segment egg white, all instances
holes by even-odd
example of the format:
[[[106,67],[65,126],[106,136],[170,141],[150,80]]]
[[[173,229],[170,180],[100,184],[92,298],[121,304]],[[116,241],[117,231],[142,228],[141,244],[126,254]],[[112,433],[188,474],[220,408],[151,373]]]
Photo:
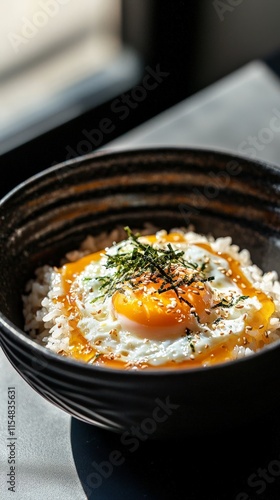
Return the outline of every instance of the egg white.
[[[150,365],[159,366],[171,361],[178,363],[187,359],[193,359],[201,353],[227,342],[234,335],[237,339],[244,331],[245,325],[244,312],[247,316],[246,323],[250,325],[255,313],[262,307],[256,296],[243,301],[243,309],[238,309],[232,306],[227,309],[227,316],[218,322],[201,324],[199,334],[195,333],[191,337],[184,335],[174,339],[158,340],[147,338],[135,334],[141,325],[132,325],[131,320],[119,317],[114,310],[111,297],[100,297],[100,282],[97,278],[103,276],[112,276],[115,270],[106,268],[106,256],[102,255],[99,260],[92,262],[85,267],[83,271],[75,276],[71,286],[71,294],[75,297],[76,305],[75,315],[78,320],[77,326],[87,341],[102,354],[113,354],[116,359],[132,364],[145,363]],[[187,260],[203,264],[206,256],[209,260],[206,275],[215,277],[210,286],[216,297],[226,296],[238,297],[244,293],[221,269],[229,269],[228,261],[197,246],[186,239],[186,242],[172,243],[173,247],[184,251],[184,256]],[[55,288],[55,294],[49,294],[49,302],[63,293],[63,288],[60,284],[61,275],[53,269],[52,282]],[[128,251],[132,246],[128,243],[119,243],[105,250],[109,254],[114,254],[121,246],[123,251]],[[51,312],[49,307],[48,313],[42,320],[46,322],[51,321]]]

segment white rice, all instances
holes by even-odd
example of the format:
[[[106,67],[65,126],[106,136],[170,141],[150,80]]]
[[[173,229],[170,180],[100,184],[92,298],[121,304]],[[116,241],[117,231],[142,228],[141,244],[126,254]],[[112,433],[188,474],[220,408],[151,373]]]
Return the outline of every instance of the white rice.
[[[61,302],[54,302],[53,298],[62,294],[60,278],[54,273],[54,269],[48,265],[44,265],[36,270],[35,277],[28,282],[23,299],[24,329],[35,341],[56,353],[69,353],[69,338],[70,332],[68,315],[64,313]],[[255,287],[273,299],[275,310],[269,321],[269,327],[266,333],[270,343],[280,340],[280,284],[277,273],[273,270],[265,273],[256,265],[252,261],[248,249],[241,249],[232,242],[232,238],[228,236],[215,239],[210,235],[206,236],[196,233],[193,227],[173,229],[187,234],[188,243],[203,242],[210,242],[213,250],[227,254],[239,262],[243,273]],[[118,242],[126,237],[124,229],[120,227],[109,234],[103,233],[96,237],[88,236],[84,241],[79,249],[68,253],[62,263],[74,261],[87,254],[109,247],[114,243]],[[148,357],[144,355],[143,347],[144,339],[130,340],[126,345],[131,345],[135,351],[135,356],[128,357],[129,361],[137,362],[136,356],[143,354],[141,362],[147,362]],[[250,355],[259,349],[261,345],[252,343],[248,346],[239,346],[234,349],[234,357],[238,358]],[[150,343],[153,354],[153,365],[164,363],[168,359],[161,354],[162,343]],[[170,357],[174,356],[174,347],[171,341],[164,344]],[[155,227],[147,224],[142,234],[151,234],[157,231]],[[178,361],[182,360],[186,355],[190,356],[185,347],[182,351],[182,356]],[[118,348],[116,338],[113,344],[117,353]],[[105,333],[99,332],[100,339],[105,338]],[[179,340],[176,349],[182,344],[184,340]],[[88,332],[87,340],[93,338]],[[208,335],[206,327],[204,333]],[[92,340],[96,341],[97,336]]]

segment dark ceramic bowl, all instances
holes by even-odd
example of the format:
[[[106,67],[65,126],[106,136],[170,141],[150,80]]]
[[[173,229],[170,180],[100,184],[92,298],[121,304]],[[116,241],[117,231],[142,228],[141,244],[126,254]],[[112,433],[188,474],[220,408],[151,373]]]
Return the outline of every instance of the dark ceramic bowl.
[[[21,296],[26,282],[33,274],[35,268],[44,263],[58,264],[66,252],[77,247],[87,234],[95,235],[119,225],[141,228],[145,220],[167,229],[193,223],[197,232],[212,233],[214,237],[231,235],[235,243],[250,250],[253,260],[265,271],[274,269],[280,273],[280,169],[265,163],[213,151],[173,148],[156,148],[147,150],[107,151],[96,153],[64,163],[46,170],[22,183],[2,199],[0,206],[1,233],[0,258],[0,310],[1,347],[13,366],[32,388],[46,399],[71,415],[83,421],[121,434],[123,442],[139,431],[152,439],[195,435],[245,424],[272,409],[279,403],[280,343],[275,343],[250,357],[206,368],[175,371],[125,371],[88,365],[52,353],[35,343],[24,333]]]

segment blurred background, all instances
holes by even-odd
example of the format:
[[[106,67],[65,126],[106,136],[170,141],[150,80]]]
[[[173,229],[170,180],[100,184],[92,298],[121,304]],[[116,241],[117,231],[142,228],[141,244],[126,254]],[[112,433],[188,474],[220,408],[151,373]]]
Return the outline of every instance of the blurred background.
[[[280,77],[280,1],[276,0],[170,0],[15,0],[0,3],[0,142],[1,196],[17,184],[35,173],[64,160],[92,152],[239,68],[252,60],[261,59]]]

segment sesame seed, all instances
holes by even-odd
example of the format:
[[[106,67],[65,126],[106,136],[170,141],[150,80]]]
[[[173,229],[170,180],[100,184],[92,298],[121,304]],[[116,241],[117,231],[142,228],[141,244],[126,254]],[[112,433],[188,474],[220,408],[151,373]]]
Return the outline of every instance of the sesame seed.
[[[194,360],[195,358],[193,354],[191,354],[190,357],[191,360]]]
[[[191,307],[190,310],[191,313],[195,313],[196,311],[195,307]]]
[[[205,309],[205,311],[207,315],[211,314],[211,311],[209,309]]]
[[[243,283],[241,283],[241,288],[245,289],[246,287],[247,286]]]
[[[236,304],[238,305],[235,305],[235,308],[239,309],[244,308],[244,305],[240,304]]]
[[[260,324],[262,325],[258,325],[260,326],[257,328],[262,329],[264,328],[264,324]]]
[[[251,331],[252,330],[252,326],[248,325],[245,327],[245,331]]]
[[[195,289],[192,289],[191,292],[196,295],[200,295],[199,291]]]
[[[140,307],[143,306],[143,302],[140,300],[139,299],[138,304]]]

